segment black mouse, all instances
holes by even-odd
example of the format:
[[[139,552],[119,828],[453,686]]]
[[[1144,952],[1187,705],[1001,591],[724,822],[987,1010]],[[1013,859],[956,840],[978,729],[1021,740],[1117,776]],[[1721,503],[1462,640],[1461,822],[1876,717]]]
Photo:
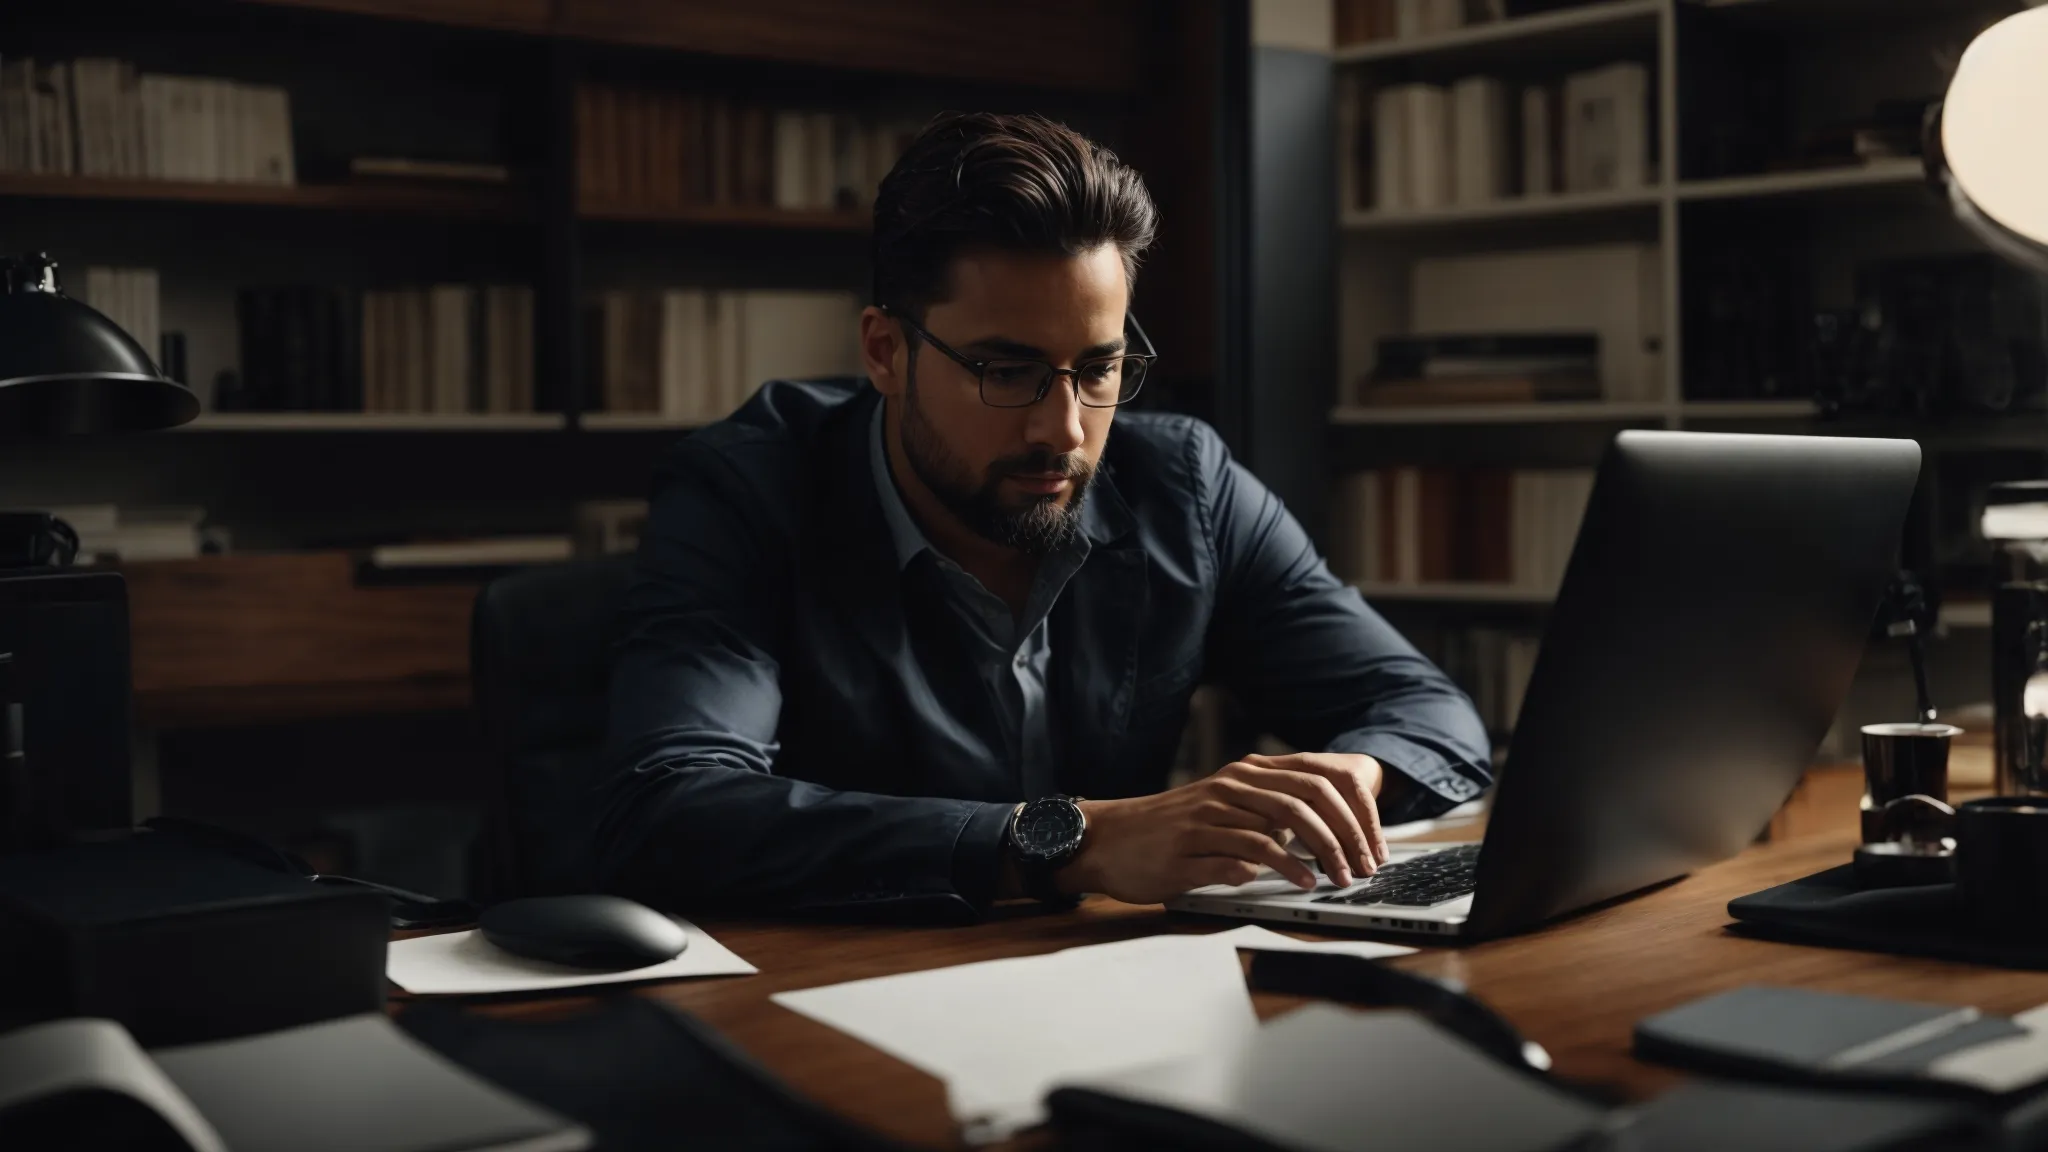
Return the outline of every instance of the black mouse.
[[[486,909],[477,922],[483,936],[493,944],[516,955],[573,966],[604,969],[637,968],[659,963],[677,956],[689,942],[686,932],[672,920],[637,902],[614,896],[596,894],[515,899]]]

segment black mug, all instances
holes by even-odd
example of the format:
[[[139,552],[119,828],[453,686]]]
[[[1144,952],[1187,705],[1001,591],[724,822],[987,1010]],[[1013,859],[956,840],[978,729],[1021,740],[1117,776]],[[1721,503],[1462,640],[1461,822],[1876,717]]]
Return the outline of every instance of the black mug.
[[[1987,936],[2034,941],[2048,940],[2048,796],[2005,796],[1973,800],[1956,807],[1956,878],[1963,911],[1970,924]]]

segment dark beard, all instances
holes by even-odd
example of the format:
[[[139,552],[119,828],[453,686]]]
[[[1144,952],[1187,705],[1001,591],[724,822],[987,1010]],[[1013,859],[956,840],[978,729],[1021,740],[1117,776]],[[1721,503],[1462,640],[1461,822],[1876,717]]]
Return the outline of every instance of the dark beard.
[[[1078,532],[1081,510],[1095,471],[1076,454],[1054,455],[1043,451],[994,461],[978,484],[970,466],[952,454],[922,414],[916,400],[914,362],[906,378],[905,409],[901,423],[901,438],[905,457],[913,472],[949,512],[976,534],[996,544],[1033,556],[1048,555],[1069,546]],[[1071,482],[1069,499],[1061,505],[1054,496],[1037,497],[1021,507],[1005,507],[997,487],[1004,476],[1019,473],[1063,472]]]

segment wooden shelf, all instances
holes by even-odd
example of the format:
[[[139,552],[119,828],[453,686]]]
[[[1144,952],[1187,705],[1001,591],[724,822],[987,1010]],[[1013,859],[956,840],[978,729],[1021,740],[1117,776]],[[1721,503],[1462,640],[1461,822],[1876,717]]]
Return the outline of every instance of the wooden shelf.
[[[1353,586],[1369,601],[1416,601],[1446,603],[1500,604],[1548,604],[1556,598],[1554,591],[1517,585],[1454,582],[1411,584],[1368,582],[1353,582]]]
[[[1329,418],[1334,425],[1496,424],[1554,422],[1586,422],[1660,420],[1667,415],[1667,406],[1660,402],[1561,401],[1503,405],[1476,405],[1399,407],[1341,406],[1332,409]]]
[[[630,431],[689,430],[706,426],[707,421],[665,415],[658,413],[624,412],[589,412],[579,417],[581,427],[588,431]]]
[[[1804,419],[1819,416],[1819,407],[1815,401],[1803,399],[1785,399],[1781,400],[1748,400],[1688,401],[1682,406],[1681,413],[1684,418],[1705,420],[1722,419]]]
[[[716,226],[824,231],[863,232],[870,227],[870,214],[859,211],[816,210],[792,210],[752,204],[705,204],[662,207],[598,203],[579,206],[579,217],[589,220],[658,223],[691,226]]]
[[[1923,163],[1917,158],[1881,160],[1859,165],[1680,182],[1677,194],[1682,201],[1692,201],[1822,194],[1841,191],[1876,189],[1925,183]]]
[[[1406,39],[1385,39],[1338,47],[1333,56],[1338,63],[1362,63],[1424,56],[1481,55],[1505,45],[1524,52],[1539,43],[1548,51],[1568,49],[1574,44],[1607,45],[1622,35],[1641,34],[1654,36],[1665,0],[1607,0],[1530,16],[1466,26],[1450,32]]]
[[[1415,229],[1629,211],[1654,209],[1663,199],[1659,187],[1611,192],[1565,194],[1513,199],[1478,205],[1463,205],[1424,210],[1358,211],[1344,213],[1339,223],[1344,230],[1358,232]]]
[[[566,428],[566,417],[560,413],[455,414],[322,412],[207,412],[177,430],[188,432],[507,432],[554,431]]]
[[[220,182],[200,182],[0,173],[0,198],[143,201],[377,212],[398,212],[509,217],[520,214],[525,207],[513,189],[503,186],[384,184],[332,184],[278,185]]]

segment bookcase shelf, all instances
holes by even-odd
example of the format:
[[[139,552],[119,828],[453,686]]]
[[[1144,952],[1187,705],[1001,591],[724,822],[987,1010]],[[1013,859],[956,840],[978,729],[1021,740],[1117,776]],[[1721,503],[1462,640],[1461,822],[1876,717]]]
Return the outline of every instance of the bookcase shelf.
[[[586,412],[579,416],[580,427],[587,431],[642,431],[689,430],[705,426],[705,421],[687,418],[669,416],[658,413],[628,412]]]
[[[864,232],[869,229],[869,217],[865,212],[828,210],[793,210],[753,204],[702,204],[673,207],[653,207],[601,203],[580,205],[578,215],[586,220],[656,223],[690,226],[769,228],[815,231]]]
[[[0,173],[0,198],[139,201],[357,211],[515,217],[529,214],[530,208],[514,190],[503,186],[384,184],[321,184],[281,185],[223,182],[202,182]]]
[[[1343,213],[1340,223],[1346,231],[1364,232],[1447,227],[1529,219],[1544,219],[1577,215],[1654,210],[1664,198],[1661,189],[1652,187],[1625,191],[1552,195],[1426,210],[1354,211]]]
[[[1608,0],[1530,16],[1468,26],[1451,32],[1404,39],[1379,40],[1337,48],[1333,56],[1338,63],[1365,63],[1416,57],[1486,57],[1506,48],[1513,52],[1570,50],[1576,46],[1608,44],[1620,37],[1654,37],[1666,0]]]
[[[1895,186],[1900,187],[1922,183],[1925,179],[1922,161],[1916,157],[1878,160],[1859,165],[1680,182],[1678,189],[1679,198],[1684,201],[1695,201],[1821,194]]]
[[[1352,584],[1368,601],[1420,601],[1438,603],[1507,604],[1543,605],[1555,600],[1555,592],[1546,589],[1508,584],[1446,582],[1409,584],[1360,581]]]
[[[1816,401],[1801,399],[1778,400],[1710,400],[1688,401],[1682,406],[1681,415],[1688,420],[1742,419],[1805,419],[1819,416],[1820,410]]]
[[[424,414],[413,413],[300,412],[208,412],[178,430],[189,432],[523,432],[564,430],[568,425],[562,413]]]
[[[1518,404],[1395,407],[1344,405],[1333,408],[1328,418],[1335,425],[1436,425],[1546,423],[1661,420],[1668,415],[1667,406],[1660,402],[1559,401]]]

